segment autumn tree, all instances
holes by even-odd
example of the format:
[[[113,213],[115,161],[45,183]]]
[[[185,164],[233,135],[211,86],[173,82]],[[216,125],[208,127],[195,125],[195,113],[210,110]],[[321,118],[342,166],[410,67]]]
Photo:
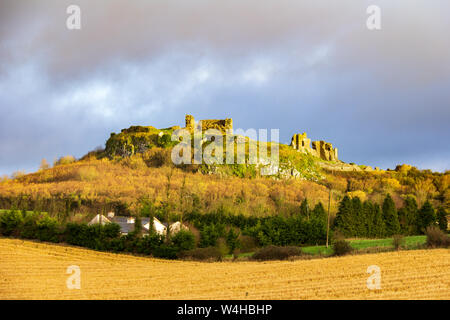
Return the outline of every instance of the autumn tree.
[[[45,158],[44,157],[41,161],[39,168],[39,170],[44,170],[49,169],[50,166]]]

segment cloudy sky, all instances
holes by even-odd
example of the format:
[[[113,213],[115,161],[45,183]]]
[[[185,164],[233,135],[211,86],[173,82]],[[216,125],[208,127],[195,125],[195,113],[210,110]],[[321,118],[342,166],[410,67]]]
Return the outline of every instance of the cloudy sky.
[[[312,140],[326,140],[339,148],[339,157],[345,161],[391,169],[402,162],[437,171],[450,170],[450,2],[446,0],[339,0],[229,0],[225,1],[189,0],[116,1],[112,0],[58,0],[50,1],[0,0],[0,176],[18,170],[35,171],[43,157],[52,162],[56,157],[69,154],[79,157],[105,142],[109,135],[131,125],[152,125],[160,128],[183,124],[185,114],[189,113],[200,119],[233,117],[235,128],[279,128],[281,142],[289,142],[292,134],[306,131]],[[67,30],[67,6],[75,4],[81,8],[81,30]],[[366,9],[370,4],[381,7],[381,30],[368,30]]]

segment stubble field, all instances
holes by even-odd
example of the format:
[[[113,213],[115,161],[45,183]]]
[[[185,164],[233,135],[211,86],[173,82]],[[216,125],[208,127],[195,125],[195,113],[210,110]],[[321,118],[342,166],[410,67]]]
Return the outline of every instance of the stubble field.
[[[231,262],[211,263],[164,260],[118,254],[98,252],[75,247],[11,239],[0,238],[0,299],[295,299],[450,299],[450,249],[416,250],[348,256],[337,258],[266,262]],[[381,270],[381,290],[371,290],[367,288],[366,281],[369,276],[366,272],[369,265],[378,265]],[[68,289],[66,281],[70,275],[65,272],[70,265],[80,266],[81,274],[81,289]]]

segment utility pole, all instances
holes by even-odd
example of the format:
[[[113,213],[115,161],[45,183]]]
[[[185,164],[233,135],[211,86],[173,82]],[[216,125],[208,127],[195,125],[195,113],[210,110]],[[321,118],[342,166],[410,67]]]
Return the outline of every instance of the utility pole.
[[[327,229],[326,242],[326,246],[328,249],[329,235],[329,229],[330,215],[330,211],[331,195],[332,190],[330,184],[329,189],[329,197],[328,206],[327,223]]]

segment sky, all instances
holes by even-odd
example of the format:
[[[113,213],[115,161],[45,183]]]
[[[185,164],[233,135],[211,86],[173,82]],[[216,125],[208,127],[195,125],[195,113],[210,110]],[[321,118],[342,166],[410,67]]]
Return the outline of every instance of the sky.
[[[184,124],[185,114],[191,114],[197,119],[233,118],[234,128],[279,129],[281,143],[289,143],[293,134],[306,131],[310,139],[330,141],[339,151],[339,158],[346,162],[390,168],[403,163],[442,172],[450,169],[450,18],[450,2],[446,0],[404,0],[388,1],[339,0],[233,0],[221,1],[199,0],[154,0],[150,1],[86,0],[0,0],[0,176],[20,170],[32,172],[38,169],[41,159],[53,160],[64,155],[79,157],[105,143],[111,133],[133,125],[150,125],[160,128]],[[65,10],[73,3],[81,8],[81,30],[69,30],[66,25],[69,15]],[[381,30],[369,30],[365,24],[370,15],[366,11],[371,4],[380,7]]]

